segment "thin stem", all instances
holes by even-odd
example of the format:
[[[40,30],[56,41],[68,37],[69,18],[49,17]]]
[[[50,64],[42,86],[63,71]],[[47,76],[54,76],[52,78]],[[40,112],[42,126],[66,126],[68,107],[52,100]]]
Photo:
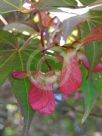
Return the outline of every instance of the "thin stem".
[[[42,29],[41,36],[41,43],[43,50],[42,51],[44,58],[45,56],[46,49],[45,51],[44,47],[44,38],[43,33],[44,33]],[[50,66],[48,61],[45,57],[45,61],[50,71],[51,70],[52,70],[51,66]]]
[[[40,12],[38,12],[40,20],[42,26],[41,35],[41,39],[42,51],[44,58],[45,56],[46,49],[45,51],[44,49],[44,33],[45,29],[42,24],[42,18]],[[45,57],[45,61],[50,71],[51,70],[52,70],[51,66],[49,64],[47,59]]]
[[[23,45],[24,47],[29,45],[29,44],[32,40],[34,37],[34,35],[31,35],[24,43]]]
[[[29,45],[32,40],[34,37],[34,35],[32,35],[24,42],[23,46],[18,50],[20,51]]]
[[[1,21],[4,25],[5,26],[9,25],[8,24],[8,23],[2,15],[0,15],[0,19]]]
[[[74,107],[68,104],[68,106],[72,111],[77,112],[81,114],[85,114],[83,113],[85,112],[78,109],[74,108]],[[93,113],[91,112],[89,116],[100,118],[102,118],[102,115],[100,114]]]
[[[44,29],[42,29],[41,32],[41,44],[44,49]]]

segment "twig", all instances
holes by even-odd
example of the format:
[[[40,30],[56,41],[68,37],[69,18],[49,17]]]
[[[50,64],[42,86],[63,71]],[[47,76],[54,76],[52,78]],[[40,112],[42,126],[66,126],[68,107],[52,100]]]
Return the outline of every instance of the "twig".
[[[2,15],[0,15],[0,19],[1,21],[4,25],[5,26],[9,25],[8,24],[8,23]]]
[[[84,114],[84,111],[82,111],[78,109],[77,109],[72,106],[68,104],[68,106],[72,111],[77,112],[81,114]],[[100,114],[90,113],[89,117],[90,116],[100,118],[102,119],[102,115]]]

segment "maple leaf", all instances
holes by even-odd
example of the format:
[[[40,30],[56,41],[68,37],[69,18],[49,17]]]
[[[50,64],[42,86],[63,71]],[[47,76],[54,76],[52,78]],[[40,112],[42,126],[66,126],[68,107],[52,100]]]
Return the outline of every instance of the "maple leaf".
[[[72,95],[78,90],[82,83],[82,76],[80,68],[78,62],[77,56],[72,57],[70,60],[68,58],[66,66],[63,68],[61,76],[60,87],[61,92],[67,97],[70,97]]]
[[[29,102],[32,108],[32,109],[37,111],[41,114],[46,115],[48,115],[54,112],[55,108],[55,104],[54,95],[52,91],[52,85],[48,85],[44,86],[40,85],[40,83],[31,83],[31,88],[29,94]],[[15,79],[25,79],[23,78],[27,77],[27,72],[23,71],[15,71],[17,72],[13,72],[12,75]]]
[[[43,86],[40,86],[39,88],[39,84],[36,84],[36,85],[33,83],[30,90],[29,97],[30,104],[32,108],[32,109],[36,110],[42,114],[49,114],[53,112],[54,112],[55,108],[55,103],[54,96],[52,91],[52,87],[51,85],[47,85],[47,86],[43,88]]]

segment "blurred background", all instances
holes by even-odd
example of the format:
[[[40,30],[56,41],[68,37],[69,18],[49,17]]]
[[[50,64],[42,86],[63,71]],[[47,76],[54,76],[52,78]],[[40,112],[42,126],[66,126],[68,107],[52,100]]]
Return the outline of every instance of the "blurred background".
[[[34,118],[33,118],[29,133],[29,136],[102,136],[102,96],[98,97],[97,103],[85,123],[82,124],[82,119],[84,112],[84,100],[82,92],[77,92],[71,99],[66,102],[62,95],[60,93],[59,95],[59,90],[55,92],[56,104],[56,111],[53,115],[49,116],[42,116],[37,113],[34,114]],[[20,111],[20,107],[17,102],[12,92],[12,88],[10,83],[7,79],[0,89],[0,136],[22,136],[23,123],[23,119]],[[7,17],[9,21],[13,22],[15,17],[15,13],[11,16],[10,17],[8,13]],[[84,3],[89,3],[93,0],[87,1],[89,0],[84,0]],[[75,0],[78,2],[78,3],[80,7],[80,3],[79,0]],[[20,15],[21,20],[23,15]],[[0,27],[2,27],[2,24],[0,24]]]
[[[55,95],[56,99],[56,112],[51,116],[42,116],[37,113],[35,113],[30,129],[29,134],[29,136],[102,136],[102,105],[100,104],[101,98],[99,98],[99,102],[95,107],[90,115],[84,124],[81,123],[82,118],[84,113],[84,109],[83,96],[81,93],[81,92],[75,94],[75,96],[67,102],[65,102],[65,101],[61,95],[57,93],[57,90]],[[12,88],[9,81],[7,79],[6,81],[0,89],[0,136],[21,136],[22,128],[23,130],[23,119],[20,112],[19,105],[18,105],[14,96],[12,92]]]

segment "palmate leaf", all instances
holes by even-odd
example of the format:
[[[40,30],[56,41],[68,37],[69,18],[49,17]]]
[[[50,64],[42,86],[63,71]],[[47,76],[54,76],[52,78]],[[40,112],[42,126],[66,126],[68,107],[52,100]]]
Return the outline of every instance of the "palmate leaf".
[[[4,45],[6,48],[7,46],[5,46],[4,44],[9,44],[10,45],[10,48],[13,48],[14,47],[14,45],[17,39],[16,38],[16,37],[9,33],[4,31],[0,31],[0,50],[1,48],[3,49],[4,48]],[[13,46],[13,47],[12,46]]]
[[[5,80],[5,79],[9,78],[11,75],[13,71],[22,70],[26,70],[26,64],[29,57],[29,54],[30,52],[30,54],[34,51],[35,47],[34,46],[34,41],[33,43],[33,47],[29,46],[24,48],[23,46],[22,51],[18,52],[16,48],[16,43],[17,38],[16,38],[11,34],[7,32],[1,31],[0,34],[0,86]],[[33,112],[29,104],[28,97],[29,90],[30,86],[30,81],[26,79],[21,81],[13,79],[12,78],[13,90],[13,91],[16,97],[21,108],[22,114],[24,118],[24,125],[25,123],[24,130],[24,135],[26,134],[27,136],[27,132],[29,128],[31,121],[31,120],[33,116]],[[35,39],[35,43],[37,46],[37,43]],[[1,40],[2,38],[3,36],[3,41]],[[28,50],[29,52],[28,54]]]
[[[42,3],[46,3],[44,4],[50,7],[62,7],[66,6],[64,7],[69,6],[73,6],[77,5],[77,2],[74,0],[69,1],[71,0],[51,0],[53,1],[49,0],[41,0]]]
[[[80,0],[80,2],[84,5],[88,5],[96,1],[97,0],[89,0],[91,1],[87,0]]]
[[[21,11],[23,3],[27,0],[0,0],[0,14],[6,13],[14,11]]]
[[[14,60],[15,56],[15,54],[13,53],[10,55],[5,55],[5,57],[1,57],[0,60],[0,85],[4,84],[3,83],[7,78],[10,74],[12,70],[12,64]],[[3,63],[2,64],[2,62],[3,62]]]
[[[75,7],[77,6],[77,2],[74,0],[69,1],[71,0],[41,0],[37,3],[35,3],[39,8],[44,10],[55,9],[58,7],[66,7],[70,6]]]
[[[11,23],[4,27],[4,30],[7,31],[11,31],[18,32],[23,34],[30,35],[32,34],[32,36],[35,32],[33,28],[25,24],[21,23],[17,22],[19,23]]]
[[[16,38],[7,32],[1,31],[0,34],[0,85],[2,85],[2,84],[8,76],[12,70],[12,64],[15,58],[15,54],[14,49],[15,51],[14,44],[16,42]],[[9,47],[8,49],[8,45],[9,43]]]

